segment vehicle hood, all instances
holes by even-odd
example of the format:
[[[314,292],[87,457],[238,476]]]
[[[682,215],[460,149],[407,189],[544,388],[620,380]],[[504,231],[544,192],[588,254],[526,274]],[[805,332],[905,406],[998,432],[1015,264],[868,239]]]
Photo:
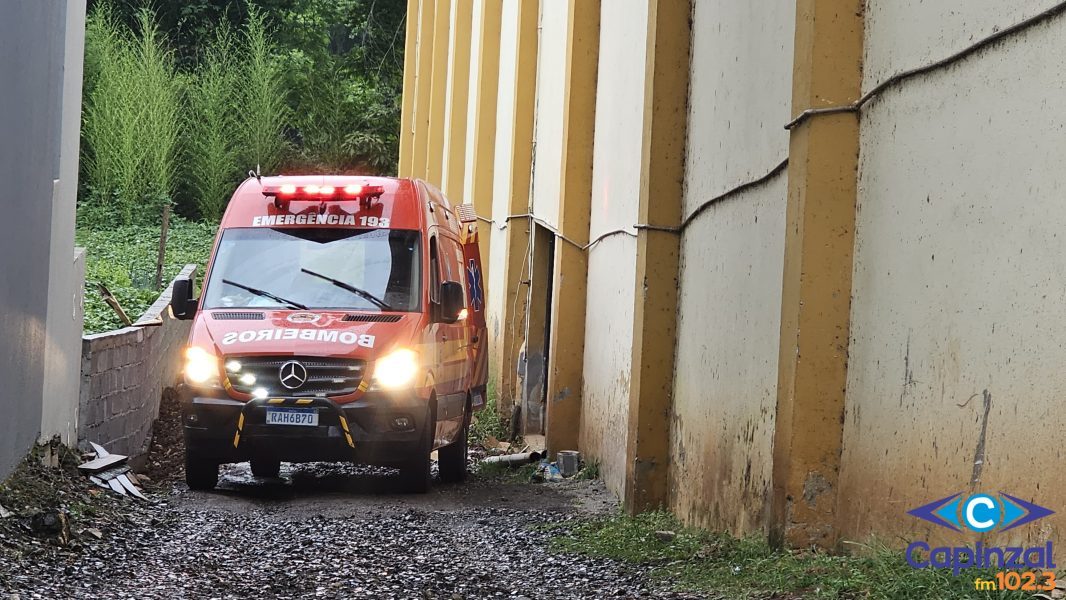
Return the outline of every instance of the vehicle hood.
[[[190,345],[202,347],[220,356],[260,355],[341,357],[369,360],[388,352],[397,346],[411,344],[421,317],[420,313],[372,313],[348,311],[252,310],[215,309],[203,311],[195,318],[190,338]]]

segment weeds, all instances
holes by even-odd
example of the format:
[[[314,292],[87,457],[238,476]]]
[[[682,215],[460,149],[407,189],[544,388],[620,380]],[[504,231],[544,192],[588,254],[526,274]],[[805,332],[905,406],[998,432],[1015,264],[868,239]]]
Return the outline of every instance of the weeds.
[[[554,538],[551,543],[554,551],[581,554],[652,566],[654,576],[668,581],[680,589],[705,593],[714,598],[794,598],[958,599],[975,597],[974,577],[991,578],[991,570],[970,570],[956,578],[948,571],[936,569],[911,569],[900,552],[878,544],[864,546],[865,554],[857,556],[832,555],[819,552],[773,550],[761,536],[741,539],[682,526],[669,512],[649,512],[634,517],[616,516],[585,522]],[[1025,598],[1022,592],[983,593],[982,597]],[[656,534],[666,530],[673,535]]]
[[[532,463],[515,467],[511,467],[498,463],[480,463],[478,467],[477,474],[481,477],[506,483],[528,483],[533,481],[538,468],[538,463]]]
[[[594,480],[599,479],[601,474],[599,462],[589,462],[575,475],[575,479],[580,480]]]
[[[485,408],[479,412],[475,413],[474,419],[471,424],[467,441],[472,445],[482,445],[488,437],[503,439],[507,433],[507,426],[501,419],[497,407],[497,399],[494,385],[490,380],[486,394],[487,399]]]

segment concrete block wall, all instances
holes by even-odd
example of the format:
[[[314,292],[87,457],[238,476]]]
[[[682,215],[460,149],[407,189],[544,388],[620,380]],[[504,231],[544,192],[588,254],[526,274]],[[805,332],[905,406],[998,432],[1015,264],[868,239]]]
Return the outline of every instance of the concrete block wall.
[[[102,445],[112,452],[138,457],[146,454],[151,437],[151,425],[158,414],[161,395],[165,389],[178,383],[181,369],[181,350],[188,338],[190,323],[171,318],[168,308],[173,282],[132,327],[83,337],[82,349],[81,384],[79,404],[79,441],[84,448],[91,441]],[[196,265],[187,265],[177,278],[186,278],[194,272]]]

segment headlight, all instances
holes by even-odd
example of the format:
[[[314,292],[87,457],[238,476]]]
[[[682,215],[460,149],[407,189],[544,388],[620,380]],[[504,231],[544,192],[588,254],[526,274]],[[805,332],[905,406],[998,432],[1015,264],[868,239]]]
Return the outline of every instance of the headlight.
[[[393,389],[409,385],[415,377],[419,368],[417,354],[411,349],[398,349],[377,360],[374,369],[374,383],[382,388]]]
[[[185,379],[187,383],[200,387],[219,387],[219,377],[218,358],[202,348],[194,346],[188,348],[185,353],[186,360],[184,370]]]

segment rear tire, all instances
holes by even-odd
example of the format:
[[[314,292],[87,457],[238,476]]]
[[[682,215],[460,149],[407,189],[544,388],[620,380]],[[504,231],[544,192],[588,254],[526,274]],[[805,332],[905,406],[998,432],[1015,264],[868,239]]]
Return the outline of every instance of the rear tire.
[[[214,489],[217,485],[219,478],[219,464],[213,461],[204,459],[194,458],[186,454],[185,467],[185,477],[188,487],[193,490],[201,491]]]
[[[251,472],[254,476],[262,478],[277,478],[280,473],[280,460],[261,458],[251,458],[250,463]]]
[[[467,474],[468,438],[470,419],[470,409],[469,401],[464,409],[463,425],[456,440],[451,444],[438,450],[438,465],[441,482],[454,483],[465,481]]]
[[[424,423],[422,438],[419,442],[411,457],[401,468],[401,485],[404,492],[422,494],[428,492],[432,480],[430,454],[432,450],[435,428],[435,420],[434,415],[431,411],[427,411],[427,417]]]

